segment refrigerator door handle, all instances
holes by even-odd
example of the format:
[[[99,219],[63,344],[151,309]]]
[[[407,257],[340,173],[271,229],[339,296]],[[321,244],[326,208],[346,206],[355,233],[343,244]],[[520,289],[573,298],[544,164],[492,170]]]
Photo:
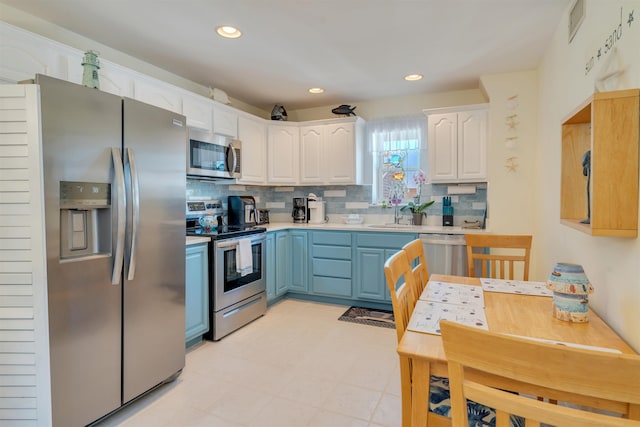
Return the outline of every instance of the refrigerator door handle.
[[[115,181],[117,196],[117,206],[116,237],[116,244],[111,283],[113,285],[119,285],[122,273],[124,257],[124,249],[126,217],[125,184],[123,163],[120,150],[117,148],[112,148],[111,151],[115,174]]]
[[[131,177],[131,191],[132,213],[132,228],[130,248],[130,257],[128,267],[127,280],[133,280],[135,276],[136,262],[136,255],[137,239],[140,216],[139,191],[139,181],[135,159],[133,151],[130,147],[126,149],[127,156],[127,160],[129,164],[129,169]]]

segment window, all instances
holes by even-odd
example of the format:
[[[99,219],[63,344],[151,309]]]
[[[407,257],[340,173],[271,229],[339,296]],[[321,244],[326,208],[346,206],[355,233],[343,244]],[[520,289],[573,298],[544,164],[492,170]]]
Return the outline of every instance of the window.
[[[422,116],[415,116],[374,120],[367,123],[367,134],[373,161],[373,179],[372,198],[374,203],[403,204],[411,200],[418,195],[419,188],[416,177],[426,169],[426,118]]]

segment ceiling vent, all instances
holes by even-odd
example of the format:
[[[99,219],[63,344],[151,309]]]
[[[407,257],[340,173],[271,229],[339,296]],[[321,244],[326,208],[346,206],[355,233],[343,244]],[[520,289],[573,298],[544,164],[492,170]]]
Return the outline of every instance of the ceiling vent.
[[[581,24],[584,19],[585,13],[585,0],[576,0],[570,12],[569,17],[569,26],[568,24],[569,31],[568,38],[569,44],[577,32]]]

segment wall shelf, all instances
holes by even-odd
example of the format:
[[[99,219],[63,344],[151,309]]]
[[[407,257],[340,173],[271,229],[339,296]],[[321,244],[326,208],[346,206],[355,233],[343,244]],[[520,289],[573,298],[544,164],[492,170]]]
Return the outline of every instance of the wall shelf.
[[[575,109],[562,123],[561,223],[570,227],[595,236],[637,237],[638,219],[638,153],[640,125],[640,88],[619,91],[596,93]],[[587,177],[583,175],[582,158],[586,150],[591,150],[591,171],[590,190],[591,224],[583,224],[579,222],[587,217],[587,200],[586,189]]]

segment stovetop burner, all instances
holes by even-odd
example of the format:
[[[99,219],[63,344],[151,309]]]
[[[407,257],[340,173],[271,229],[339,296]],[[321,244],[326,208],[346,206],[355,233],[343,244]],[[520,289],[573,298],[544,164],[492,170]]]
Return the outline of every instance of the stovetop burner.
[[[203,236],[210,237],[215,240],[226,239],[266,232],[266,228],[253,226],[248,227],[242,226],[236,226],[225,225],[218,227],[213,227],[208,230],[202,227],[198,226],[190,228],[187,228],[187,236]]]

